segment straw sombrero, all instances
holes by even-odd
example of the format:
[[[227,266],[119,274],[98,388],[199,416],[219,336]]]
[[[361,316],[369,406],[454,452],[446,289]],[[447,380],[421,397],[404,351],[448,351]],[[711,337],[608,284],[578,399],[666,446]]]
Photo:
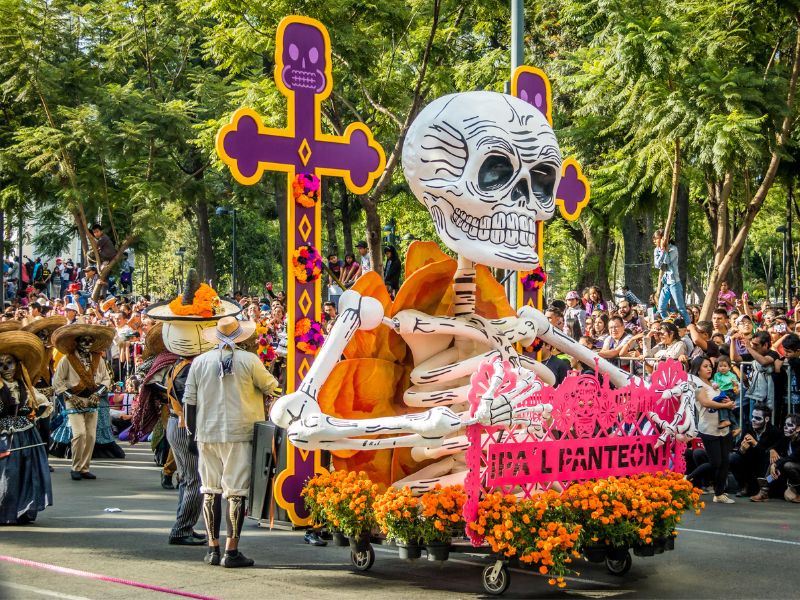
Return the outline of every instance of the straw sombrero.
[[[13,356],[22,363],[29,374],[36,374],[44,361],[45,349],[44,345],[38,337],[30,332],[20,331],[5,331],[0,334],[0,354],[8,354]]]
[[[86,335],[95,337],[95,341],[90,352],[102,352],[110,346],[116,334],[115,328],[105,326],[81,324],[72,324],[60,328],[52,335],[52,342],[56,349],[63,354],[67,355],[75,351],[77,338]]]
[[[207,328],[201,331],[202,337],[208,342],[215,345],[224,341],[218,336],[220,335],[233,339],[234,343],[239,343],[248,339],[254,334],[256,327],[256,323],[252,321],[240,321],[232,317],[223,317],[217,322],[217,326]]]
[[[22,327],[22,322],[15,320],[6,321],[0,322],[0,333],[20,330]]]
[[[67,317],[60,315],[51,316],[38,319],[23,327],[22,330],[28,332],[38,335],[42,331],[47,330],[50,336],[57,329],[67,324]]]
[[[163,323],[158,322],[148,331],[145,338],[143,351],[141,356],[142,360],[146,360],[157,355],[166,350],[163,339],[162,334]]]
[[[156,320],[163,321],[213,321],[228,316],[234,316],[240,313],[242,308],[239,304],[228,299],[220,298],[214,290],[206,284],[201,284],[196,269],[189,269],[183,294],[170,301],[165,301],[153,304],[146,309],[145,314]]]

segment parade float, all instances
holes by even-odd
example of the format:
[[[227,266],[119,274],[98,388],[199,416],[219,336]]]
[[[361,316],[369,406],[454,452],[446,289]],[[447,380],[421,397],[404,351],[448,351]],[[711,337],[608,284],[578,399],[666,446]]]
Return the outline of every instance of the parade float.
[[[394,539],[402,556],[416,558],[424,545],[429,558],[443,560],[450,551],[484,552],[494,558],[482,575],[485,591],[499,595],[509,586],[509,563],[531,564],[558,586],[579,556],[605,563],[610,572],[623,575],[631,566],[630,550],[648,556],[673,546],[676,520],[684,510],[698,508],[698,494],[681,476],[685,443],[694,436],[694,385],[677,362],[661,363],[647,382],[634,378],[553,327],[541,312],[543,225],[558,209],[565,218],[575,219],[589,200],[589,185],[576,160],[563,159],[552,127],[550,83],[540,70],[523,66],[514,75],[511,95],[482,91],[453,94],[432,101],[414,119],[403,145],[402,164],[410,189],[428,211],[441,241],[457,258],[445,254],[435,242],[412,242],[405,260],[405,281],[393,300],[376,272],[365,273],[339,300],[339,316],[321,348],[304,337],[319,319],[320,283],[312,258],[319,254],[320,176],[342,177],[350,191],[364,194],[386,166],[383,151],[363,124],[351,124],[340,138],[321,133],[320,104],[331,91],[331,50],[327,29],[314,19],[294,16],[283,19],[277,31],[275,81],[290,106],[286,129],[267,129],[256,112],[241,108],[217,136],[217,152],[239,182],[253,185],[268,168],[287,173],[288,255],[296,262],[288,283],[290,339],[303,338],[289,350],[286,394],[272,405],[270,416],[290,441],[274,485],[274,498],[295,525],[321,524],[349,539],[353,566],[369,570],[375,557],[371,544]],[[594,373],[569,376],[556,390],[551,372],[534,358],[541,342],[576,358]],[[518,271],[517,311],[490,269]],[[332,473],[320,463],[319,450],[332,452]]]

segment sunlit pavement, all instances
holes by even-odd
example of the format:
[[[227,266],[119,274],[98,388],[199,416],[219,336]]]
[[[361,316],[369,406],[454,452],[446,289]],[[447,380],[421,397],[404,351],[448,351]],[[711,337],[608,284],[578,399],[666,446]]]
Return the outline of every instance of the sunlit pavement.
[[[0,561],[0,598],[17,599],[61,598],[75,600],[176,598],[181,595],[229,599],[284,598],[453,598],[484,597],[480,574],[488,559],[463,554],[441,565],[421,560],[410,563],[399,560],[393,547],[377,547],[375,565],[365,574],[351,569],[348,548],[313,548],[303,543],[302,533],[258,528],[253,520],[246,524],[241,544],[243,552],[257,561],[254,568],[233,570],[203,564],[203,548],[168,546],[167,537],[174,515],[177,493],[160,488],[160,473],[147,446],[125,449],[128,455],[124,461],[94,461],[92,468],[99,478],[95,481],[70,481],[67,461],[55,459],[53,479],[56,505],[41,513],[35,525],[0,528],[0,555],[41,563],[37,566]],[[737,499],[737,505],[713,505],[709,505],[701,517],[687,516],[674,551],[651,558],[634,558],[632,570],[622,579],[608,574],[603,565],[578,564],[582,576],[571,579],[565,591],[549,587],[545,577],[514,569],[506,598],[563,598],[568,596],[638,598],[789,598],[797,596],[797,558],[800,554],[800,507],[775,500],[761,506]],[[124,583],[85,578],[74,572],[58,572],[60,567],[128,581]],[[104,512],[108,508],[119,508],[122,512]]]

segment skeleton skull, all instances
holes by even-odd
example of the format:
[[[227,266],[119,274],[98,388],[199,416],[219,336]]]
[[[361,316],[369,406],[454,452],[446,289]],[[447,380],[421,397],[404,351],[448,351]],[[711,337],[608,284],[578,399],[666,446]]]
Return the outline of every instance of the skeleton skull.
[[[82,335],[77,337],[75,341],[78,352],[84,354],[89,353],[95,341],[95,337],[88,335]]]
[[[283,35],[283,42],[282,61],[284,65],[281,75],[283,82],[286,87],[295,91],[305,91],[312,90],[316,93],[322,92],[326,85],[325,69],[326,65],[325,46],[323,35],[317,28],[305,23],[292,23],[287,25]]]
[[[14,356],[7,354],[0,354],[0,376],[4,380],[10,382],[14,380],[17,365],[17,361]]]
[[[405,175],[413,192],[430,212],[439,236],[450,249],[474,262],[494,267],[518,270],[533,269],[539,265],[539,258],[534,248],[536,221],[548,220],[554,215],[556,190],[560,179],[562,158],[553,130],[540,111],[520,99],[494,92],[480,91],[444,96],[429,104],[418,116],[410,128],[404,146],[402,159]]]

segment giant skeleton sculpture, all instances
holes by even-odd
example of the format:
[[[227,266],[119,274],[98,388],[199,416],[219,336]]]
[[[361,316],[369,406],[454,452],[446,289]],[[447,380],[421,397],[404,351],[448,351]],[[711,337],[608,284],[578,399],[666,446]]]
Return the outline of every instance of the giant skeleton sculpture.
[[[526,407],[523,401],[539,388],[555,383],[549,369],[517,351],[515,345],[528,346],[537,338],[599,369],[617,388],[629,384],[630,376],[554,328],[540,311],[524,305],[515,316],[489,320],[476,314],[476,264],[512,270],[531,270],[541,263],[535,248],[536,223],[553,217],[563,160],[553,131],[543,113],[521,99],[498,93],[482,91],[447,95],[432,102],[418,116],[407,133],[402,159],[405,175],[415,196],[428,210],[441,240],[458,255],[458,266],[454,276],[455,307],[453,316],[430,315],[416,310],[401,310],[389,319],[380,301],[348,289],[340,299],[340,315],[320,352],[297,391],[281,398],[272,406],[271,420],[288,430],[288,438],[301,449],[360,450],[411,447],[415,460],[440,459],[394,484],[409,484],[420,492],[437,483],[449,484],[462,482],[467,471],[463,454],[468,445],[464,431],[469,424],[496,425],[526,424],[548,418],[551,406]],[[401,336],[414,356],[410,385],[402,397],[412,414],[370,419],[339,419],[321,412],[319,392],[357,331],[388,327]],[[690,381],[663,393],[663,398],[681,397],[676,418],[667,424],[651,412],[650,419],[662,433],[662,442],[669,436],[690,437],[695,433],[692,405],[696,385]],[[469,379],[483,361],[499,359],[495,377],[473,415],[468,410]],[[497,393],[504,363],[517,372],[517,387],[506,393]]]

